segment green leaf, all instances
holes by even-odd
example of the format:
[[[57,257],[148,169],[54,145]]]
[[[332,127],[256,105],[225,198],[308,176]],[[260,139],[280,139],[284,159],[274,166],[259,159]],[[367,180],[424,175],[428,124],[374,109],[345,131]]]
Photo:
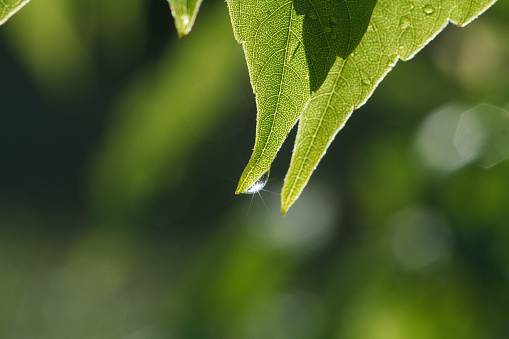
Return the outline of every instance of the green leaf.
[[[0,0],[0,26],[4,23],[14,14],[20,9],[27,3],[30,1],[28,0]]]
[[[310,80],[310,87],[313,92],[318,90],[338,56],[344,59],[350,55],[360,42],[368,26],[372,12],[377,0],[350,1],[294,0],[297,14],[305,15],[302,33],[303,44],[306,51],[306,58],[309,66]]]
[[[338,131],[342,128],[354,109],[363,105],[373,92],[377,85],[392,68],[399,59],[407,60],[411,58],[442,30],[450,21],[460,26],[464,26],[493,4],[496,0],[416,0],[412,1],[400,0],[379,0],[375,8],[368,30],[356,50],[346,59],[337,59],[325,81],[318,91],[311,96],[300,119],[298,131],[290,166],[286,176],[281,195],[283,215],[298,197]]]
[[[252,156],[239,181],[236,194],[244,193],[265,173],[270,169],[271,164],[287,135],[299,118],[312,91],[320,88],[337,56],[345,57],[354,50],[360,41],[367,27],[376,0],[354,1],[341,0],[337,1],[293,0],[282,1],[228,0],[235,37],[243,46],[258,109],[256,138]]]
[[[202,0],[168,0],[173,18],[174,18],[175,24],[179,37],[181,38],[189,34],[194,24],[199,8],[201,4]]]

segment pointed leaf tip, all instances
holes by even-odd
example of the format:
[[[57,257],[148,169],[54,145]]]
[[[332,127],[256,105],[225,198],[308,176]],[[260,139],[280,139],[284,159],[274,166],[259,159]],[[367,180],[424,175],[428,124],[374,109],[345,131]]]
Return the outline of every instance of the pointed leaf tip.
[[[168,0],[179,38],[182,38],[189,34],[193,26],[200,6],[203,0]]]
[[[460,26],[464,25],[491,6],[496,0],[457,0],[453,1],[427,0],[419,0],[409,4],[393,0],[378,0],[366,33],[353,53],[344,59],[337,58],[323,83],[317,91],[312,93],[299,120],[299,125],[290,164],[281,193],[282,211],[285,212],[297,199],[337,133],[345,124],[354,110],[363,105],[374,91],[377,85],[400,59],[407,60],[411,58],[442,30],[450,21]]]

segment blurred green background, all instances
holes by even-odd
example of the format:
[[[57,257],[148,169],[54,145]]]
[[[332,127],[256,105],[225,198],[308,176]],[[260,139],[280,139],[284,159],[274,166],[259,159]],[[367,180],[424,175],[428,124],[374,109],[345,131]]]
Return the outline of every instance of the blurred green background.
[[[272,179],[260,195],[234,197],[235,185],[253,146],[256,110],[241,46],[234,39],[225,2],[205,1],[192,34],[179,42],[166,0],[32,1],[0,29],[0,338],[8,338],[406,338],[508,338],[509,329],[509,161],[501,161],[508,155],[506,111],[494,116],[500,131],[486,133],[499,136],[494,145],[478,144],[477,129],[461,124],[466,115],[509,108],[509,1],[500,1],[466,28],[449,27],[411,61],[398,63],[365,106],[358,110],[337,137],[301,197],[284,218],[280,216],[278,195],[289,161],[295,130],[283,148],[271,170]]]

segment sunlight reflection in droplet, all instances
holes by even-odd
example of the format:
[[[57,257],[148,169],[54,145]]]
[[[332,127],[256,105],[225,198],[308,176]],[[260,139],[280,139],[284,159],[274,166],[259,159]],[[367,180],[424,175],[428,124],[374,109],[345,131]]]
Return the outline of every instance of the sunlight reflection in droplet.
[[[244,193],[245,194],[253,194],[257,193],[264,188],[268,181],[269,175],[269,171],[267,171],[248,188]]]

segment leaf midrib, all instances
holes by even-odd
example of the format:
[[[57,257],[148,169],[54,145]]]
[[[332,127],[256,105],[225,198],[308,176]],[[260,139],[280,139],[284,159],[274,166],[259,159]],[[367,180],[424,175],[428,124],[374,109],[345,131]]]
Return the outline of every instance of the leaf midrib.
[[[282,90],[285,76],[288,62],[287,57],[289,50],[289,46],[290,36],[292,33],[292,26],[294,7],[293,1],[289,1],[290,5],[291,5],[290,12],[288,30],[286,42],[286,46],[284,52],[284,58],[280,81],[279,82],[279,90],[276,107],[272,116],[272,120],[270,124],[270,130],[269,135],[266,139],[263,145],[260,155],[250,169],[244,178],[249,178],[254,169],[257,168],[261,158],[262,159],[265,152],[269,143],[270,145],[271,138],[273,134],[273,130],[275,118],[279,111],[279,108],[282,95]],[[276,12],[286,5],[283,5],[273,12]],[[257,30],[258,31],[263,22],[259,26]]]
[[[310,146],[313,145],[315,139],[319,131],[322,126],[323,120],[326,114],[327,109],[332,106],[330,106],[332,97],[335,93],[336,88],[338,82],[341,77],[340,74],[343,69],[346,62],[341,65],[341,69],[339,70],[338,75],[335,80],[334,84],[330,92],[328,92],[328,99],[327,104],[320,117],[318,127],[313,135],[311,139]],[[311,147],[307,147],[306,153],[297,173],[290,189],[290,193],[287,197],[292,197],[296,186],[297,181],[300,179],[300,175],[308,157]]]

